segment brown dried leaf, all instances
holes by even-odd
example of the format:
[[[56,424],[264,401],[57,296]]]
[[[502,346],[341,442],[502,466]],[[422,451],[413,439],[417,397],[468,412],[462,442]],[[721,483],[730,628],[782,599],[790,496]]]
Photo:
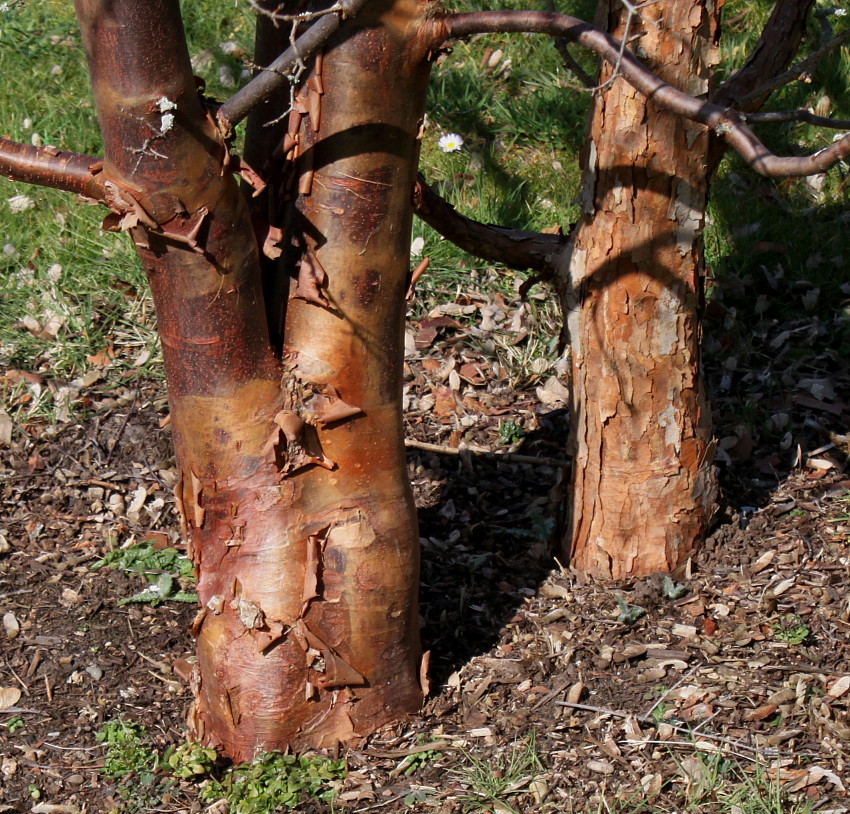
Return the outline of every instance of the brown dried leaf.
[[[778,708],[776,704],[766,704],[744,713],[742,717],[744,721],[752,722],[755,721],[761,721],[775,713]]]
[[[850,688],[850,675],[846,675],[839,678],[834,682],[832,683],[826,694],[832,698],[838,698],[845,694]]]
[[[12,639],[16,638],[20,632],[20,625],[14,613],[12,612],[6,612],[3,616],[3,625],[7,638]]]
[[[17,704],[21,697],[21,688],[9,686],[10,687],[0,687],[0,711],[4,711],[13,707]]]

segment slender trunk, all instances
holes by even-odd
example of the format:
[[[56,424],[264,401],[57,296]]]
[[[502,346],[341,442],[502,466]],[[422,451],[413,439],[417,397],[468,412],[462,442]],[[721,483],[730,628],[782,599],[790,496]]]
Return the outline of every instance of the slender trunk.
[[[428,65],[412,38],[422,7],[414,1],[378,4],[328,46],[311,83],[295,137],[296,229],[286,240],[300,252],[299,284],[291,291],[281,359],[269,341],[256,240],[244,198],[227,170],[228,152],[221,134],[196,93],[176,0],[76,0],[106,149],[103,174],[118,226],[129,228],[153,289],[163,347],[180,477],[176,493],[197,574],[201,609],[193,625],[199,651],[191,723],[197,737],[237,760],[251,759],[258,750],[321,747],[354,740],[422,703],[417,605],[418,535],[403,453],[400,398],[402,319],[417,139]]]
[[[700,369],[699,328],[703,268],[702,235],[706,197],[707,129],[655,108],[620,78],[605,86],[595,99],[584,165],[583,213],[559,274],[572,352],[573,394],[571,440],[574,462],[570,515],[564,542],[574,568],[594,576],[620,578],[671,570],[686,560],[703,537],[714,510],[715,492],[711,465],[710,424]],[[639,43],[651,68],[663,79],[696,96],[706,95],[715,53],[716,10],[714,0],[689,0],[641,7],[642,22],[634,19],[631,31],[643,30]],[[599,23],[620,38],[624,34],[626,16],[617,0],[602,0]],[[606,66],[599,81],[605,82],[612,74]]]

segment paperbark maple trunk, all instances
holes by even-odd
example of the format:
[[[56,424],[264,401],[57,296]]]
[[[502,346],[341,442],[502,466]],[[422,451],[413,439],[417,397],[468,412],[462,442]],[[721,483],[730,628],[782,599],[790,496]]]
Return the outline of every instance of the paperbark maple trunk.
[[[699,341],[703,267],[702,233],[707,191],[706,160],[708,129],[659,110],[621,79],[615,79],[596,95],[584,159],[583,211],[559,273],[572,357],[571,447],[574,459],[568,523],[563,543],[574,569],[597,577],[622,578],[670,570],[684,562],[704,535],[715,506],[710,427],[700,368]],[[705,96],[716,54],[717,11],[713,0],[685,0],[679,3],[650,4],[640,8],[642,34],[638,44],[650,68],[665,80],[695,96]],[[627,16],[617,0],[602,0],[597,23],[621,38]],[[611,69],[603,67],[600,83],[610,79]]]
[[[404,458],[400,400],[404,294],[408,270],[411,199],[429,62],[415,40],[424,5],[413,0],[377,2],[328,45],[303,98],[305,108],[290,127],[298,212],[286,241],[300,277],[290,296],[280,358],[269,340],[257,243],[243,196],[227,168],[231,159],[223,135],[197,93],[176,0],[76,0],[105,147],[104,168],[95,168],[110,200],[112,226],[129,229],[152,286],[162,340],[180,479],[175,492],[196,570],[201,609],[193,625],[198,652],[191,723],[196,737],[236,760],[250,759],[260,750],[324,747],[355,740],[395,717],[416,710],[422,701],[418,631],[418,532]]]

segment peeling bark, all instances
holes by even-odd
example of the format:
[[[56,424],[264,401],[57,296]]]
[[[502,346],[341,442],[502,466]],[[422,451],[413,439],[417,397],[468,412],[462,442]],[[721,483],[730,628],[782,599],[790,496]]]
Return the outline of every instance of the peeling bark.
[[[671,570],[688,558],[703,536],[714,509],[714,485],[711,464],[710,423],[701,376],[698,343],[703,268],[702,235],[707,188],[705,158],[709,135],[707,128],[659,110],[619,78],[597,95],[593,110],[584,169],[583,213],[558,272],[572,348],[573,390],[571,445],[575,457],[569,522],[564,542],[574,569],[597,576],[619,578]],[[695,96],[705,96],[716,55],[713,44],[717,13],[711,0],[689,0],[685,3],[643,6],[640,13],[651,20],[639,42],[657,75]],[[603,24],[621,33],[624,20],[617,2],[602,3]],[[601,82],[611,74],[606,66]]]
[[[415,42],[422,6],[413,0],[377,3],[329,43],[305,85],[303,113],[290,121],[292,183],[273,205],[293,208],[291,217],[277,211],[267,233],[290,247],[290,268],[277,264],[265,273],[280,275],[271,292],[290,292],[285,323],[274,324],[281,340],[270,342],[261,281],[261,261],[249,208],[231,173],[242,169],[258,187],[258,179],[230,154],[225,134],[196,91],[176,0],[76,0],[106,151],[101,174],[105,200],[113,210],[105,227],[129,230],[152,287],[162,340],[180,477],[174,494],[196,572],[201,609],[192,625],[198,653],[190,723],[197,738],[236,760],[250,760],[259,750],[328,747],[357,740],[388,721],[419,708],[422,698],[418,633],[418,533],[405,462],[400,408],[403,323],[413,186],[428,64]]]

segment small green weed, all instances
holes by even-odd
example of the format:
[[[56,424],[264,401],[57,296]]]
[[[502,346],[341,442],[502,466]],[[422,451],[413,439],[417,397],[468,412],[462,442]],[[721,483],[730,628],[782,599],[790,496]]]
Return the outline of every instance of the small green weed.
[[[152,541],[144,541],[128,547],[115,549],[93,565],[92,570],[108,567],[139,575],[147,581],[149,587],[130,597],[119,600],[118,605],[124,605],[130,603],[148,603],[155,606],[167,600],[191,603],[197,602],[197,594],[185,591],[181,583],[188,583],[194,580],[192,563],[175,548],[155,549]]]
[[[95,734],[97,742],[106,745],[107,751],[102,772],[109,779],[120,779],[131,773],[138,773],[143,779],[145,775],[152,775],[158,766],[159,760],[158,755],[147,742],[147,730],[142,726],[126,722],[120,718],[103,725],[102,729]]]
[[[426,750],[405,756],[395,770],[395,774],[399,774],[404,776],[408,776],[418,770],[442,758],[444,754],[438,750]]]
[[[303,798],[312,798],[331,803],[338,792],[333,784],[345,776],[345,762],[318,756],[297,756],[278,753],[268,753],[258,756],[254,761],[233,767],[227,771],[221,781],[211,780],[200,789],[200,799],[204,802],[213,802],[223,798],[228,801],[230,814],[270,814],[280,808],[294,809]]]
[[[668,599],[673,600],[680,598],[688,592],[687,586],[681,584],[675,583],[669,575],[665,575],[663,581],[663,585],[662,587],[664,596]]]
[[[617,596],[616,601],[620,612],[616,621],[629,625],[633,624],[646,613],[645,608],[635,605],[629,605],[622,596]]]
[[[500,423],[499,428],[499,433],[501,444],[509,445],[520,442],[525,435],[525,431],[521,425],[512,420],[507,420]]]
[[[188,742],[181,745],[166,755],[165,762],[174,777],[182,779],[191,779],[208,774],[213,769],[217,756],[215,750],[193,742]]]
[[[513,812],[517,811],[506,802],[506,798],[521,793],[544,768],[537,753],[535,737],[533,733],[523,740],[516,741],[506,754],[502,752],[491,759],[482,759],[464,751],[464,756],[469,764],[466,768],[450,772],[466,791],[458,797],[465,810],[491,809],[497,803],[504,809]]]
[[[14,716],[0,725],[6,727],[10,734],[25,728],[25,723],[21,717],[17,716]]]
[[[792,645],[798,645],[803,643],[810,634],[810,630],[798,613],[790,613],[785,615],[782,619],[774,623],[772,627],[773,635],[776,640],[785,642]]]

